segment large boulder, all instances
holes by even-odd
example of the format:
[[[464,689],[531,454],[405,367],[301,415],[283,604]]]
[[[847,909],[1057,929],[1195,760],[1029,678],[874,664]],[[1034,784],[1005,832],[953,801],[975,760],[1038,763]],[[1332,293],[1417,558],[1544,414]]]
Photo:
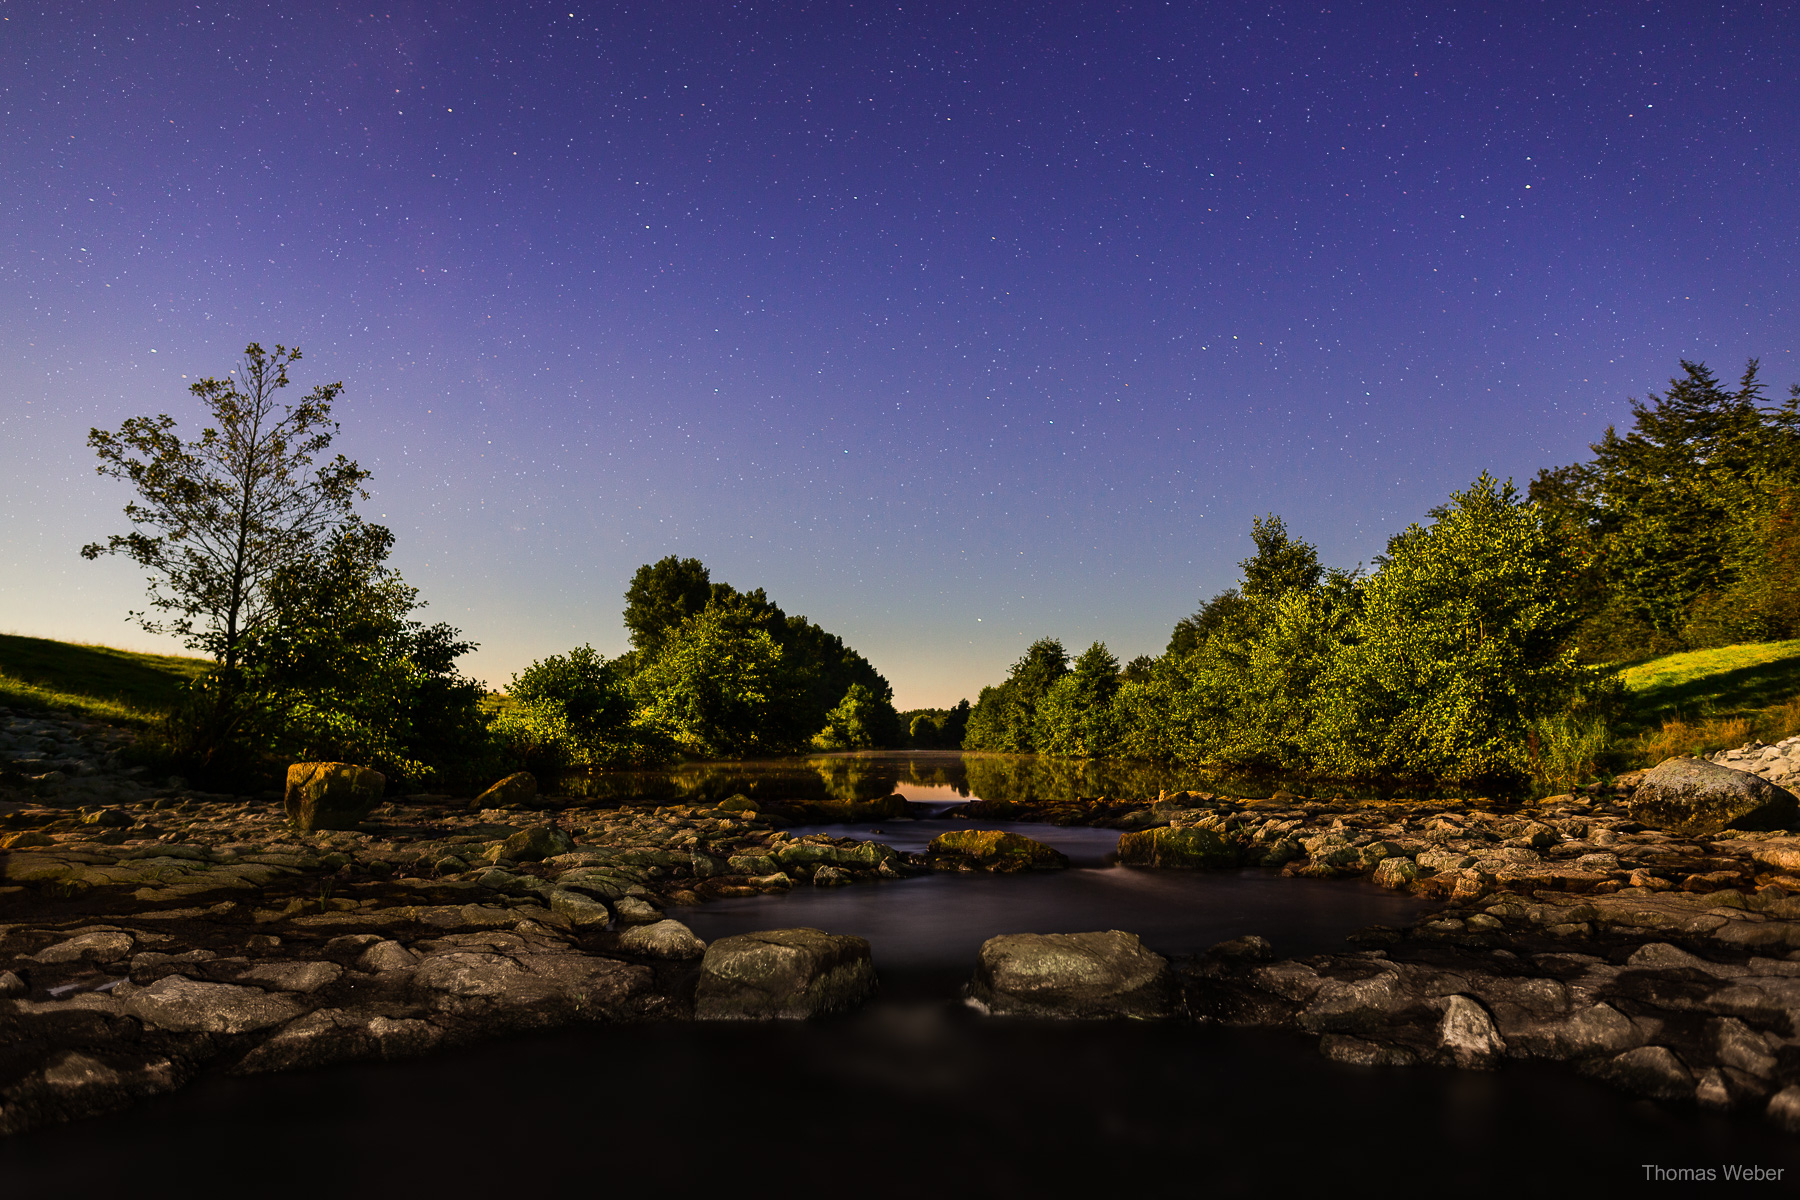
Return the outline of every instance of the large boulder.
[[[386,781],[384,775],[372,769],[339,762],[309,762],[292,764],[287,771],[284,806],[290,823],[299,831],[325,830],[354,830],[381,799]]]
[[[1003,873],[1066,868],[1069,864],[1067,857],[1050,847],[1024,836],[1008,832],[985,830],[960,830],[935,836],[927,847],[927,853],[938,865]]]
[[[1241,856],[1239,850],[1212,828],[1190,827],[1162,827],[1121,834],[1118,846],[1120,864],[1173,868],[1219,868],[1239,865]]]
[[[1144,947],[1136,935],[1119,931],[1066,934],[1017,934],[992,937],[980,947],[975,977],[966,991],[970,1005],[990,1014],[1066,1018],[1162,1018],[1175,1012],[1177,990],[1167,960]]]
[[[475,808],[503,808],[530,804],[538,794],[538,784],[535,776],[528,772],[521,771],[512,774],[494,783],[477,797],[474,803]]]
[[[856,1007],[873,992],[876,982],[869,942],[859,937],[827,934],[812,927],[748,933],[715,940],[704,952],[694,1014],[700,1019],[802,1019]]]
[[[1627,805],[1632,817],[1644,824],[1689,836],[1706,836],[1727,828],[1760,829],[1792,828],[1800,819],[1800,803],[1793,794],[1753,774],[1717,765],[1698,758],[1670,758],[1644,774]]]

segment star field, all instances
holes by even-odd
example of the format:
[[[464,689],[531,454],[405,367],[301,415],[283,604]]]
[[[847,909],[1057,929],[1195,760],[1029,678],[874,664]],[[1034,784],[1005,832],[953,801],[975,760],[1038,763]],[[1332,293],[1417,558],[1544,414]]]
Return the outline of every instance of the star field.
[[[396,563],[445,619],[483,645],[466,665],[496,685],[533,658],[581,643],[622,651],[621,592],[638,564],[679,553],[840,633],[894,681],[902,708],[972,697],[1038,636],[1105,641],[1123,658],[1160,651],[1174,621],[1235,578],[1253,516],[1277,511],[1333,565],[1352,566],[1483,469],[1520,479],[1573,459],[1687,356],[1732,377],[1753,354],[1779,390],[1794,380],[1800,255],[1800,36],[1778,5],[1048,5],[854,4],[469,5],[57,4],[0,2],[0,565],[0,629],[124,645],[152,644],[122,621],[142,582],[127,564],[81,562],[76,547],[122,527],[123,486],[95,477],[85,431],[163,410],[199,430],[183,380],[224,372],[250,339],[304,348],[297,386],[343,379],[341,448],[374,472],[367,512],[396,530]]]

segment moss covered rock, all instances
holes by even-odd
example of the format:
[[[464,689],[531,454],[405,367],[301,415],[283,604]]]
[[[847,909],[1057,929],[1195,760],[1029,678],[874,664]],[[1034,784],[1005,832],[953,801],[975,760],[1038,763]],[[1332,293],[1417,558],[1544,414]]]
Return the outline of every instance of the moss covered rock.
[[[853,1008],[873,993],[876,983],[869,942],[859,937],[828,934],[810,927],[749,933],[718,939],[705,949],[695,1000],[695,1016],[701,1020],[738,1019],[800,1019]]]
[[[988,1014],[1083,1019],[1106,1018],[1159,1018],[1174,1014],[1177,990],[1167,960],[1144,947],[1136,935],[1119,931],[1066,934],[1008,934],[989,939],[980,949],[976,972],[966,995],[971,1005]]]
[[[1121,864],[1172,868],[1218,868],[1238,866],[1243,858],[1240,848],[1215,829],[1187,826],[1155,828],[1121,834],[1118,852]]]
[[[988,830],[959,830],[936,836],[928,845],[927,852],[936,865],[1005,873],[1033,870],[1065,869],[1069,864],[1067,857],[1053,848],[1018,834]]]

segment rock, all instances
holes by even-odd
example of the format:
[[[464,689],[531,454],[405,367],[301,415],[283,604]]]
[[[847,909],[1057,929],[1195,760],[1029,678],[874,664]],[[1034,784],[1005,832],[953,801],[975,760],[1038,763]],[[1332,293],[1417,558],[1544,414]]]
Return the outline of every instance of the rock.
[[[1770,829],[1791,827],[1800,815],[1800,803],[1793,794],[1757,776],[1695,758],[1676,758],[1667,760],[1645,774],[1626,806],[1634,819],[1649,825],[1690,836],[1706,836],[1727,828]]]
[[[845,1010],[861,1003],[874,989],[876,980],[868,941],[853,936],[831,935],[810,927],[743,934],[716,940],[704,951],[694,1013],[698,1019],[799,1019]]]
[[[1218,868],[1238,865],[1241,856],[1238,851],[1214,830],[1196,827],[1165,827],[1122,833],[1117,846],[1120,864],[1170,868]]]
[[[103,963],[123,961],[130,953],[135,942],[131,935],[122,931],[108,930],[86,932],[45,948],[32,957],[38,962],[46,964],[70,963],[86,959]]]
[[[735,794],[716,805],[719,810],[731,812],[757,812],[758,808],[755,802],[745,795]]]
[[[294,764],[288,768],[284,806],[290,823],[300,831],[327,829],[354,830],[381,799],[386,781],[385,776],[376,771],[346,763],[316,762]]]
[[[476,798],[473,804],[475,808],[501,808],[530,803],[538,794],[538,784],[534,776],[528,772],[521,771],[513,773],[491,785]]]
[[[552,825],[538,825],[515,833],[508,837],[503,844],[501,854],[518,862],[540,861],[574,851],[575,842],[566,832]]]
[[[1719,1063],[1742,1071],[1753,1076],[1766,1079],[1773,1076],[1777,1063],[1763,1037],[1735,1018],[1725,1017],[1708,1022],[1706,1036]]]
[[[815,870],[812,881],[814,885],[823,887],[847,885],[852,882],[854,877],[841,868],[828,865],[821,865]]]
[[[342,968],[335,963],[316,961],[301,962],[291,961],[255,963],[237,970],[232,976],[233,982],[252,984],[285,992],[309,993],[330,985],[342,975]]]
[[[671,919],[663,919],[652,924],[636,926],[628,929],[619,936],[618,945],[621,950],[656,957],[681,960],[701,957],[706,952],[706,943],[699,939],[684,923]]]
[[[120,1009],[153,1028],[186,1033],[244,1033],[284,1023],[304,1012],[304,1006],[287,996],[271,995],[255,988],[224,984],[199,982],[174,974],[141,989],[124,983],[118,988]]]
[[[975,976],[968,989],[968,1002],[974,1007],[991,1014],[1072,1018],[1163,1018],[1175,1012],[1176,991],[1167,960],[1144,947],[1136,935],[1119,931],[1066,934],[1005,934],[987,940],[980,949]]]
[[[1686,1065],[1667,1047],[1650,1044],[1606,1059],[1591,1060],[1581,1068],[1586,1073],[1627,1090],[1662,1100],[1681,1101],[1694,1099],[1697,1083]]]
[[[1409,1066],[1417,1064],[1417,1055],[1405,1047],[1369,1041],[1349,1035],[1329,1033],[1320,1038],[1320,1051],[1326,1058],[1343,1063],[1361,1066]]]
[[[1216,943],[1206,951],[1209,956],[1238,960],[1265,961],[1272,960],[1274,956],[1273,947],[1268,940],[1258,935],[1247,935]]]
[[[1437,1045],[1461,1068],[1491,1069],[1505,1053],[1506,1045],[1487,1010],[1477,1001],[1465,995],[1452,995],[1446,1000],[1443,1016],[1437,1028]]]
[[[925,851],[931,857],[952,861],[962,867],[1000,873],[1067,868],[1068,860],[1063,854],[1030,838],[1008,832],[984,830],[960,830],[935,836]]]
[[[550,893],[549,902],[550,911],[567,919],[577,927],[604,926],[612,919],[612,915],[605,904],[582,893],[564,888],[557,888]]]
[[[1770,1100],[1765,1111],[1767,1119],[1785,1131],[1792,1134],[1800,1134],[1800,1085],[1786,1087],[1775,1094]]]
[[[13,998],[24,996],[29,993],[29,987],[20,976],[11,971],[0,971],[0,997]]]
[[[392,940],[379,940],[365,949],[358,959],[356,965],[361,970],[374,973],[382,973],[409,969],[417,965],[419,957],[400,943]]]
[[[647,901],[635,896],[626,895],[614,902],[614,913],[620,924],[645,924],[663,920],[661,912]]]
[[[1373,882],[1379,886],[1395,890],[1406,890],[1419,876],[1418,868],[1412,860],[1401,856],[1383,858],[1378,862],[1372,876]]]

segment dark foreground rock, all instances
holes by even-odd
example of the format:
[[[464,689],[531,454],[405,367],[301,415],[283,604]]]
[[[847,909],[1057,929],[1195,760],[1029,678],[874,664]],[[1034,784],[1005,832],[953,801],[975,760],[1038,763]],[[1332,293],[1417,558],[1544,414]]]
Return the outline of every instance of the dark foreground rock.
[[[1169,1017],[1176,1011],[1177,990],[1167,960],[1143,947],[1137,935],[1116,931],[1065,934],[1014,934],[990,938],[980,949],[975,976],[966,993],[969,1005],[992,1015],[1092,1019]]]
[[[695,1017],[705,1020],[736,1019],[801,1019],[848,1010],[862,1003],[875,991],[876,979],[868,941],[858,937],[828,934],[816,929],[802,928],[749,933],[715,940],[705,951],[695,1002]]]
[[[1792,827],[1800,818],[1800,804],[1792,793],[1754,774],[1694,758],[1673,758],[1643,774],[1627,807],[1632,816],[1643,823],[1689,836],[1706,836],[1728,829],[1768,830]]]

